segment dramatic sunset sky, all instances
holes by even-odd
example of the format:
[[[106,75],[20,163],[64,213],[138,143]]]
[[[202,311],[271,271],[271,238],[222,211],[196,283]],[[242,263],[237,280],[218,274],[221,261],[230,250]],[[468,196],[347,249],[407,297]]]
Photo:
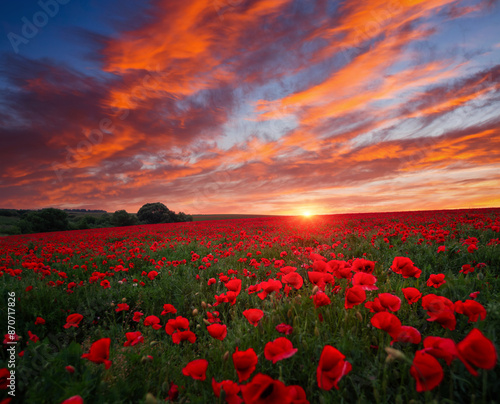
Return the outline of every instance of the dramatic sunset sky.
[[[1,1],[0,86],[0,208],[36,209],[46,207],[137,211],[144,203],[161,201],[172,210],[195,214],[210,213],[298,214],[439,209],[500,206],[500,4],[494,1],[410,0],[317,0],[171,0],[145,1],[97,0]]]

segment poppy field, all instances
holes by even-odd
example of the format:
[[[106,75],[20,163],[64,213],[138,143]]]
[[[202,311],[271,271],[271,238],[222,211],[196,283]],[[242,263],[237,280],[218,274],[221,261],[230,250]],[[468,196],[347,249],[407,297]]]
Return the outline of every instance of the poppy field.
[[[4,343],[0,359],[0,403],[226,403],[495,403],[500,396],[498,350],[500,335],[500,209],[383,213],[301,217],[273,217],[135,226],[4,237],[0,241],[1,333]]]

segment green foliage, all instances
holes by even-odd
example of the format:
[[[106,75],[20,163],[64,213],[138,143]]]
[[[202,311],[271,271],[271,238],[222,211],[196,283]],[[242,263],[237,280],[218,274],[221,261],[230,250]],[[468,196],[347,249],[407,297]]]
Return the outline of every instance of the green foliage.
[[[175,213],[171,211],[162,203],[157,202],[155,203],[148,203],[142,206],[137,213],[137,216],[140,221],[145,224],[169,223],[175,221],[174,218]]]
[[[137,217],[141,223],[146,224],[170,223],[177,222],[182,222],[193,221],[193,217],[184,213],[185,212],[180,212],[177,214],[173,211],[169,210],[163,203],[157,202],[155,203],[148,203],[142,206],[137,213]]]
[[[111,222],[114,226],[118,227],[125,226],[129,226],[138,224],[138,220],[136,216],[132,214],[127,213],[126,210],[117,210],[119,211],[115,211],[111,218]]]
[[[38,233],[69,230],[69,225],[68,214],[62,210],[54,208],[47,208],[37,211],[31,211],[20,221],[19,226],[23,233]]]

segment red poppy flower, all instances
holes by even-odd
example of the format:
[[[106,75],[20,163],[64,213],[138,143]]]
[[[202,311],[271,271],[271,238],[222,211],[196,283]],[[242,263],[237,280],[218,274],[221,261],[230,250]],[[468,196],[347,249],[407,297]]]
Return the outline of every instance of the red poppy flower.
[[[361,286],[357,285],[347,289],[346,291],[345,298],[345,309],[349,309],[364,302],[366,299],[366,295],[365,291]]]
[[[183,375],[192,377],[193,379],[198,380],[204,381],[206,378],[206,373],[208,366],[208,361],[204,359],[197,359],[188,363],[182,370]]]
[[[46,323],[45,319],[44,319],[41,317],[37,317],[35,321],[35,325],[44,324]]]
[[[387,307],[386,309],[380,302],[380,300],[379,298],[375,298],[374,301],[369,301],[364,304],[365,308],[369,309],[371,313],[383,312],[387,311]]]
[[[109,352],[110,348],[111,340],[110,338],[103,338],[96,341],[91,345],[89,353],[84,354],[80,357],[85,358],[97,364],[104,363],[106,369],[110,369],[109,368],[113,362],[109,360]]]
[[[288,335],[292,333],[293,331],[293,327],[289,325],[283,323],[281,324],[280,324],[275,327],[277,331],[283,334]]]
[[[34,334],[30,331],[28,331],[28,335],[30,340],[36,343],[37,342],[41,339],[36,335]]]
[[[18,342],[20,337],[15,333],[13,334],[5,334],[4,337],[3,344],[7,344],[10,342]]]
[[[132,320],[136,322],[139,322],[141,318],[144,314],[141,312],[135,312]]]
[[[416,352],[410,371],[411,376],[416,380],[416,388],[417,392],[420,392],[432,390],[440,384],[443,378],[443,370],[440,364],[435,357],[420,350]]]
[[[483,320],[486,318],[487,312],[483,305],[473,300],[466,300],[465,302],[459,301],[455,302],[454,306],[455,312],[468,316],[469,320],[468,322],[476,322],[480,319]]]
[[[272,361],[274,365],[278,361],[288,358],[294,355],[298,350],[297,348],[293,348],[293,343],[285,337],[279,337],[273,341],[269,342],[265,345],[264,352],[265,358]]]
[[[119,303],[118,305],[117,303],[117,308],[114,310],[117,312],[124,311],[128,311],[129,309],[129,305],[125,303]]]
[[[437,253],[444,252],[446,251],[446,247],[443,245],[441,246],[439,246],[437,250]]]
[[[471,264],[466,264],[462,266],[460,271],[459,272],[459,273],[463,273],[464,275],[469,273],[473,273],[475,271],[475,267],[470,265]]]
[[[372,325],[376,328],[380,329],[387,332],[393,339],[397,338],[402,326],[401,322],[397,316],[391,313],[387,312],[379,312],[372,317],[370,321]]]
[[[373,302],[369,302],[365,303],[365,307],[369,309],[372,312],[378,312],[390,310],[393,311],[399,311],[401,304],[401,299],[398,297],[389,293],[380,293],[374,300]]]
[[[355,259],[353,263],[352,264],[352,270],[355,272],[359,273],[359,272],[363,273],[372,274],[374,270],[375,262],[364,259]]]
[[[323,306],[329,305],[331,302],[330,298],[323,292],[319,292],[312,296],[312,297],[315,308],[317,308]]]
[[[234,279],[229,280],[225,285],[228,290],[233,292],[237,294],[235,295],[239,295],[241,291],[241,287],[242,283],[241,279],[234,278]]]
[[[181,316],[179,316],[174,319],[169,319],[165,327],[165,330],[168,335],[172,335],[175,331],[182,329],[189,329],[189,321],[188,319]]]
[[[144,320],[144,326],[152,326],[153,329],[157,330],[161,328],[160,321],[160,320],[157,316],[151,315],[149,316],[147,316]]]
[[[208,286],[212,286],[211,285],[216,283],[216,279],[214,278],[210,278],[207,283]]]
[[[281,278],[283,282],[283,283],[291,285],[291,286],[297,290],[301,288],[304,282],[302,276],[296,272],[290,272]]]
[[[207,330],[212,337],[214,338],[222,341],[227,335],[227,327],[226,325],[216,324],[212,324],[208,326],[207,325]]]
[[[418,278],[420,277],[422,271],[416,267],[415,267],[413,262],[407,257],[395,257],[392,264],[391,269],[392,271],[401,275],[405,278],[413,277]]]
[[[222,321],[217,317],[219,316],[219,312],[217,311],[213,311],[213,313],[207,311],[207,321],[210,323],[219,323]]]
[[[239,351],[237,346],[235,351],[232,355],[233,364],[238,375],[239,381],[240,383],[248,379],[255,369],[258,362],[258,358],[253,348],[250,348],[245,351]]]
[[[338,383],[342,377],[348,374],[351,370],[352,366],[349,362],[345,361],[345,355],[332,346],[328,345],[325,345],[322,351],[317,369],[317,379],[318,387],[324,390],[331,390],[332,386],[338,389]]]
[[[7,389],[10,382],[10,381],[6,379],[10,379],[10,372],[7,368],[4,368],[0,369],[0,389]]]
[[[323,292],[327,283],[334,283],[334,278],[332,274],[324,272],[314,271],[309,271],[308,273],[308,277],[309,281],[319,288]]]
[[[102,280],[100,283],[101,286],[105,289],[110,288],[110,284],[109,280]]]
[[[403,288],[401,289],[403,293],[406,300],[407,300],[408,304],[412,304],[418,302],[418,301],[422,296],[421,292],[417,289],[413,287],[406,287],[408,288]]]
[[[285,266],[281,268],[280,268],[279,272],[286,275],[287,274],[291,273],[296,271],[298,269],[295,267],[289,266]]]
[[[327,264],[326,261],[320,260],[322,261],[314,261],[312,265],[313,270],[316,271],[321,272],[325,272],[329,269]]]
[[[164,304],[163,309],[163,310],[161,313],[162,316],[170,313],[174,314],[177,313],[177,309],[171,304]]]
[[[454,304],[448,299],[442,296],[438,296],[433,294],[429,294],[422,297],[422,307],[426,310],[429,317],[428,321],[434,321],[439,323],[442,327],[447,328],[452,331],[456,328],[456,318],[454,314]]]
[[[466,337],[462,341],[457,344],[458,357],[464,364],[469,371],[473,376],[477,376],[478,372],[473,368],[475,367],[489,370],[495,367],[497,360],[497,353],[494,345],[479,329],[472,329]]]
[[[291,399],[291,404],[309,404],[306,394],[304,390],[301,386],[297,385],[290,385],[292,386],[287,386],[287,392]]]
[[[218,399],[220,397],[221,389],[224,391],[224,395],[226,403],[233,404],[240,404],[243,400],[237,395],[240,391],[240,386],[236,383],[230,380],[224,380],[221,382],[216,382],[214,377],[212,380],[212,388],[215,395]]]
[[[84,404],[84,401],[82,397],[78,395],[75,395],[63,401],[61,404]]]
[[[473,293],[469,294],[469,297],[474,300],[475,300],[480,293],[481,292],[477,291],[475,292],[471,292]]]
[[[158,276],[158,272],[154,270],[150,271],[147,275],[150,280],[154,280],[156,276],[157,277]]]
[[[248,309],[242,312],[245,317],[250,323],[251,324],[256,327],[261,319],[263,317],[264,313],[262,310],[258,309]]]
[[[79,327],[79,324],[83,318],[84,317],[80,314],[76,313],[69,315],[66,320],[66,324],[64,326],[65,329],[68,329],[70,327]]]
[[[448,366],[450,365],[453,360],[458,357],[458,353],[455,342],[448,338],[443,338],[439,337],[429,336],[424,339],[423,343],[424,347],[424,351],[428,353],[437,358],[444,359]]]
[[[444,280],[445,276],[444,274],[431,274],[428,280],[427,281],[427,286],[438,288],[443,285],[443,284],[447,282]]]
[[[467,249],[467,250],[469,253],[473,253],[476,250],[478,250],[478,247],[474,244],[470,244]]]
[[[344,266],[340,267],[333,272],[334,276],[340,279],[352,279],[353,274],[352,271],[352,267],[349,267]],[[345,265],[345,261],[340,261],[338,262],[343,262]]]
[[[259,285],[262,292],[261,292],[257,294],[262,301],[269,294],[273,292],[275,292],[281,289],[283,284],[279,281],[274,279],[269,279],[271,280],[261,282]]]
[[[419,344],[421,341],[421,335],[419,331],[415,328],[410,326],[402,326],[397,333],[393,338],[393,341],[391,341],[391,346],[395,342],[411,343],[415,344]]]
[[[133,346],[144,341],[144,337],[143,337],[141,332],[139,331],[135,331],[137,332],[128,332],[125,334],[127,339],[123,346],[127,347],[128,346]]]
[[[285,385],[281,381],[273,379],[269,376],[260,373],[255,375],[251,382],[241,386],[241,390],[244,402],[246,403],[259,404],[269,404],[273,403],[280,404],[291,404],[291,398]]]
[[[188,341],[193,344],[196,340],[196,335],[191,331],[187,330],[185,331],[177,331],[172,334],[172,342],[176,344],[180,344],[180,342],[184,341]]]
[[[444,328],[446,328],[452,331],[455,330],[456,324],[456,318],[454,312],[451,310],[444,310],[432,313],[428,312],[430,317],[426,320],[434,323],[434,321],[440,324]]]
[[[179,393],[178,388],[178,386],[172,382],[170,382],[170,387],[168,392],[168,396],[166,400],[175,401],[178,397]]]

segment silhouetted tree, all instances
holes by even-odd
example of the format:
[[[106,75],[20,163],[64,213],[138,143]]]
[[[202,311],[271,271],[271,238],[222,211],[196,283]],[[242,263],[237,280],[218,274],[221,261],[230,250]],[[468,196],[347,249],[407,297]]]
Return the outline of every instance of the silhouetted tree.
[[[31,211],[20,221],[19,226],[23,233],[33,233],[69,230],[69,225],[68,214],[62,210],[54,208],[47,208],[37,211]]]
[[[126,212],[126,210],[117,210],[119,211],[115,211],[111,218],[111,223],[115,226],[129,226],[138,224],[138,220],[136,216],[133,215]]]
[[[190,215],[186,214],[183,212],[179,212],[177,215],[177,220],[175,221],[182,222],[189,222],[193,221],[193,217]]]
[[[137,217],[141,222],[147,224],[166,223],[175,222],[175,213],[169,210],[163,203],[158,202],[156,203],[148,203],[142,206],[137,213]]]

